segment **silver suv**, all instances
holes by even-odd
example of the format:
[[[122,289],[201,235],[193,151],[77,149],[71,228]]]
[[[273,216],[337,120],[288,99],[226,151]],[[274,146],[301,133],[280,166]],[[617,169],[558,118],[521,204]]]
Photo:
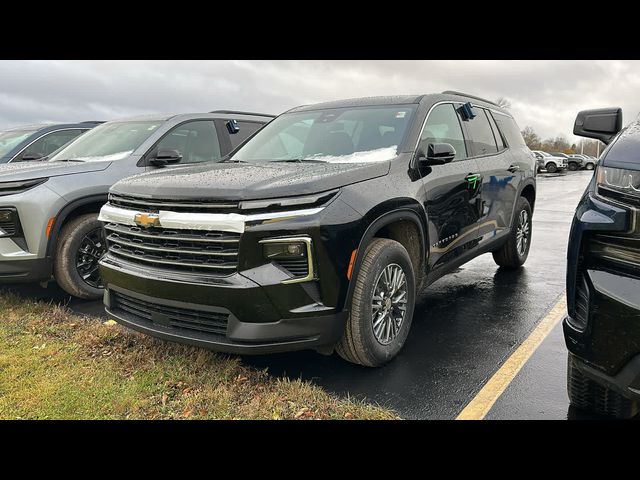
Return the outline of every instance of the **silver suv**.
[[[80,298],[99,298],[102,294],[102,284],[97,263],[105,248],[102,226],[97,219],[100,208],[107,200],[108,189],[115,182],[128,176],[163,167],[179,168],[203,162],[220,160],[272,119],[271,115],[224,111],[200,114],[157,115],[110,122],[98,126],[61,149],[46,162],[29,162],[0,165],[0,284],[36,281],[46,282],[54,278],[67,293]]]

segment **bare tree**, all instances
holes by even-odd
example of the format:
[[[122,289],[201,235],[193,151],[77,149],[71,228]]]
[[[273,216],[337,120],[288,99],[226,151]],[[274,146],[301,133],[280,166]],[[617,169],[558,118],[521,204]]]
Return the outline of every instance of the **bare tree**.
[[[506,98],[501,96],[501,97],[498,98],[495,103],[500,107],[502,108],[509,109],[511,106],[512,105],[510,101]]]
[[[526,144],[531,150],[539,150],[541,146],[541,140],[539,136],[535,133],[534,129],[530,126],[526,126],[521,132],[521,133]]]

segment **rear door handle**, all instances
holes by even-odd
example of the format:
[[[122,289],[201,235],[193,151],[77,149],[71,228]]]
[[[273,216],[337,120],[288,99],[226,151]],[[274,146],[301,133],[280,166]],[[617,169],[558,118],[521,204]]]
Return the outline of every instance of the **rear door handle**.
[[[520,170],[520,166],[518,165],[510,165],[507,170],[512,173],[516,173],[515,172]]]

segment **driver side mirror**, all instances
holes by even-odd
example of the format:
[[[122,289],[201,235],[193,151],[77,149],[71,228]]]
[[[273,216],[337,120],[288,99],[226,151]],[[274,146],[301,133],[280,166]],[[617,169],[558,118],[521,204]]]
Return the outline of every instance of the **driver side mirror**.
[[[574,135],[597,139],[608,145],[613,138],[622,128],[622,108],[606,108],[601,109],[586,110],[579,112],[576,118],[573,131]]]
[[[425,157],[423,152],[419,152],[418,157],[419,164],[422,166],[442,165],[450,162],[455,158],[456,152],[453,146],[447,143],[429,143],[427,149],[427,153]]]
[[[154,156],[149,159],[149,163],[154,166],[161,168],[171,164],[179,163],[182,159],[182,154],[177,150],[158,150]]]

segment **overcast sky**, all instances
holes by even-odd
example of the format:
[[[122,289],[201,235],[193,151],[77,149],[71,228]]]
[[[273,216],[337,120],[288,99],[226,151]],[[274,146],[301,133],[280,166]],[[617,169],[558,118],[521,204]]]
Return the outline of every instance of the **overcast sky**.
[[[623,107],[625,124],[635,118],[640,110],[640,61],[450,61],[0,61],[0,128],[32,123],[114,119],[146,113],[198,112],[219,109],[232,109],[277,113],[298,105],[344,98],[396,94],[433,93],[449,89],[462,91],[494,100],[502,96],[512,103],[511,109],[521,129],[530,124],[542,138],[564,134],[572,143],[579,139],[571,134],[575,114],[582,109],[615,106]]]

